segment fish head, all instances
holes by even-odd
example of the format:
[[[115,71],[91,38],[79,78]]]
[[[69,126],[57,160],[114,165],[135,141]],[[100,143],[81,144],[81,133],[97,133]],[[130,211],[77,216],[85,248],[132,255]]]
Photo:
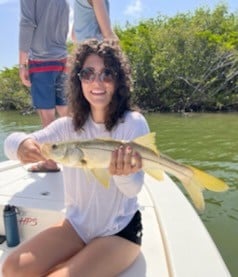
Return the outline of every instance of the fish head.
[[[78,166],[82,167],[84,164],[84,158],[83,160],[84,155],[81,149],[77,147],[76,148],[74,144],[62,143],[46,143],[42,144],[41,149],[43,156],[48,159],[51,159],[57,162],[70,166]]]
[[[67,146],[65,144],[55,143],[45,143],[41,145],[41,150],[42,154],[45,158],[52,159],[56,161],[60,160],[64,158],[67,151]]]

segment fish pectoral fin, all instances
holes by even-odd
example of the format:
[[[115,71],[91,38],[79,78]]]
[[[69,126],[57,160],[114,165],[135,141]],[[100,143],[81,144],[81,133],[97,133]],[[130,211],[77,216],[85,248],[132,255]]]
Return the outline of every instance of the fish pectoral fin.
[[[80,159],[82,158],[80,158],[83,154],[81,150],[76,148],[77,149],[73,148],[69,148],[66,153],[65,155],[67,158],[67,165],[73,167],[77,167],[79,163],[80,165]]]
[[[105,188],[109,188],[110,183],[109,182],[111,176],[110,175],[108,169],[100,168],[95,168],[90,170],[91,172],[94,176]]]
[[[143,170],[148,174],[154,178],[158,180],[163,180],[164,178],[164,171],[162,170],[157,169],[159,168],[144,168]]]

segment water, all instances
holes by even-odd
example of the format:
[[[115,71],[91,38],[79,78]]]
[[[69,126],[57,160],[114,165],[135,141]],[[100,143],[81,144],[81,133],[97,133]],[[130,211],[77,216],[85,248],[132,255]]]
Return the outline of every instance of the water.
[[[230,187],[229,192],[221,193],[205,192],[206,209],[204,213],[200,215],[202,220],[210,233],[230,271],[233,276],[238,276],[238,267],[237,263],[238,249],[238,144],[238,113],[220,114],[186,114],[181,116],[172,114],[157,114],[146,114],[151,130],[157,132],[157,145],[160,151],[183,163],[192,165],[204,170],[222,179],[228,183]],[[2,147],[4,138],[10,133],[14,131],[22,131],[30,132],[41,127],[37,115],[22,116],[17,113],[9,112],[0,112],[0,161],[5,160]]]
[[[152,131],[156,131],[157,135],[157,144],[160,151],[183,163],[192,165],[204,170],[222,179],[228,183],[230,187],[229,192],[221,193],[205,192],[206,211],[200,216],[221,253],[233,277],[238,276],[238,267],[237,263],[238,249],[238,153],[238,113],[232,114],[188,114],[184,116],[153,114],[147,116],[148,121]]]
[[[40,128],[40,122],[39,118],[35,114],[31,115],[24,115],[26,116],[21,115],[17,112],[4,112],[0,111],[0,161],[6,160],[6,157],[4,156],[3,149],[3,142],[7,135],[11,133],[12,132],[22,131],[27,132],[31,132]]]

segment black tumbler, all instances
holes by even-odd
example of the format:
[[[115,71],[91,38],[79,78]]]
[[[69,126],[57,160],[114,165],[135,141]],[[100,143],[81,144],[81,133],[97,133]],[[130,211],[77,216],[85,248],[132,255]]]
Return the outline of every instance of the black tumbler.
[[[3,213],[4,219],[5,232],[7,245],[9,247],[13,247],[18,245],[20,241],[19,237],[19,233],[17,219],[17,211],[15,206],[7,205],[5,205]]]

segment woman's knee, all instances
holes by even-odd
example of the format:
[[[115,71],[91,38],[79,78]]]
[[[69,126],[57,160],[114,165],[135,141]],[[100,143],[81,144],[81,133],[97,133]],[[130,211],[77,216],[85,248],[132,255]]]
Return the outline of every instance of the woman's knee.
[[[20,253],[16,251],[11,253],[10,254],[5,260],[2,266],[2,276],[5,277],[17,277],[36,276],[40,276],[40,275],[37,269],[34,265],[34,263],[31,256],[29,256],[25,253]]]
[[[18,264],[19,260],[14,254],[10,254],[5,260],[2,266],[2,276],[6,277],[19,276],[19,277],[22,275],[19,275],[19,268]]]

